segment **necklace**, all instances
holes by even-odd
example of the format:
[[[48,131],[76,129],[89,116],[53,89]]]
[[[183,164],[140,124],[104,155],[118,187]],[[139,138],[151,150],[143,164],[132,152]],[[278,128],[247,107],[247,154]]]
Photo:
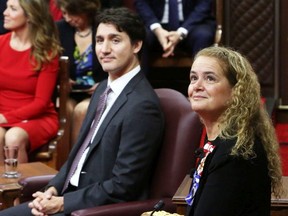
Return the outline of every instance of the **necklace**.
[[[89,36],[92,32],[91,28],[87,33],[83,34],[80,33],[82,32],[76,31],[76,33],[77,35],[82,38],[87,38],[85,37]]]

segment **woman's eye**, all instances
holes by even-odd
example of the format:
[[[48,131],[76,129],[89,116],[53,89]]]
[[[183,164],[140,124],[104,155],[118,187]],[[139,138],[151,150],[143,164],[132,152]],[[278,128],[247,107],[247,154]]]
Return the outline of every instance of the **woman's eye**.
[[[197,76],[196,75],[192,75],[191,77],[190,75],[190,80],[191,82],[195,82],[197,80]]]
[[[216,80],[215,77],[211,76],[207,76],[206,80],[207,78],[207,81],[212,82]]]

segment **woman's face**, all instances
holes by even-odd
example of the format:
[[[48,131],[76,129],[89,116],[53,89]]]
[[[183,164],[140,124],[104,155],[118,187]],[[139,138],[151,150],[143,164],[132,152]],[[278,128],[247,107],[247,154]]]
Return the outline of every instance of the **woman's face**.
[[[190,84],[188,88],[188,94],[190,101],[192,109],[198,113],[204,118],[209,117],[218,118],[223,112],[227,107],[227,102],[231,99],[232,88],[228,80],[224,74],[223,70],[221,66],[218,62],[216,58],[208,57],[204,56],[200,56],[195,59],[192,65],[190,73]]]
[[[23,9],[22,8],[19,3],[19,0],[8,0],[7,3],[7,7],[3,13],[4,17],[4,28],[5,28],[12,31],[19,29],[24,28],[27,26],[28,19],[25,14]]]
[[[81,14],[73,15],[69,14],[64,8],[61,8],[62,13],[63,17],[67,23],[68,23],[73,27],[77,29],[85,29],[88,25],[88,19],[86,15],[84,14],[79,15]]]

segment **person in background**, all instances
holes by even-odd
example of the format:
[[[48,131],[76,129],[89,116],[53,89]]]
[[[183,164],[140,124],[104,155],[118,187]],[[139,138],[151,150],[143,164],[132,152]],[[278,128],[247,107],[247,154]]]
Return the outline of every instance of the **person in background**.
[[[166,58],[175,56],[175,48],[185,51],[193,57],[197,51],[203,48],[211,46],[213,44],[216,27],[215,17],[212,14],[212,0],[161,0],[157,1],[153,0],[135,0],[134,3],[136,10],[144,21],[147,28],[147,36],[143,62],[145,64],[149,64],[149,53],[157,51],[163,52],[162,57]]]
[[[62,13],[55,5],[55,0],[47,0],[49,3],[50,10],[54,21],[59,20],[62,18]],[[7,0],[1,0],[0,3],[0,34],[4,34],[4,33],[8,32],[8,30],[4,28],[4,17],[3,13],[6,8],[6,4]]]
[[[189,194],[186,198],[188,206],[186,216],[234,216],[238,215],[265,216],[270,216],[270,209],[271,191],[277,197],[282,193],[281,180],[282,176],[281,165],[278,153],[278,144],[272,122],[266,110],[261,102],[260,87],[257,77],[249,61],[238,52],[229,48],[219,47],[210,47],[202,50],[197,53],[191,68],[188,94],[192,109],[199,114],[207,132],[206,141],[199,160],[198,166],[193,175],[193,179]]]
[[[104,9],[118,7],[122,7],[123,5],[122,1],[124,0],[100,0],[101,4],[101,8]]]
[[[56,175],[45,188],[45,192],[38,191],[33,195],[35,199],[27,205],[26,203],[1,211],[0,216],[31,215],[31,209],[33,215],[67,215],[76,210],[113,203],[126,202],[136,200],[142,200],[147,198],[150,179],[153,172],[153,164],[159,150],[162,140],[164,128],[164,119],[159,100],[154,90],[141,71],[139,63],[139,56],[145,36],[145,27],[138,15],[125,8],[111,8],[103,11],[98,17],[96,36],[96,54],[103,68],[108,74],[108,79],[100,83],[92,96],[88,111],[81,129],[77,142],[70,153],[69,158]],[[94,118],[105,99],[101,100],[104,92],[106,97],[106,108],[100,118]],[[75,160],[80,156],[81,160]]]
[[[56,0],[56,5],[61,10],[64,19],[57,22],[57,24],[59,31],[61,44],[64,49],[63,54],[64,55],[69,57],[70,65],[70,79],[71,89],[70,98],[68,106],[71,111],[72,109],[72,122],[83,122],[83,113],[86,113],[89,103],[90,98],[97,86],[99,82],[106,78],[107,78],[107,73],[105,73],[99,63],[95,53],[95,17],[100,9],[100,4],[99,0]],[[73,144],[77,138],[72,136],[79,133],[78,132],[81,126],[73,124],[71,130],[71,138]]]
[[[6,33],[7,31],[4,27],[4,17],[3,12],[4,12],[6,8],[6,4],[7,0],[1,0],[0,3],[0,35]]]
[[[56,6],[55,1],[57,0],[49,0],[49,6],[51,13],[52,16],[55,22],[56,21],[60,20],[64,17],[62,17],[62,13],[60,9]]]
[[[58,75],[59,59],[61,48],[58,38],[57,29],[53,20],[49,12],[49,8],[46,1],[38,0],[7,0],[7,7],[4,12],[4,27],[11,32],[0,36],[0,131],[0,147],[2,150],[4,145],[10,146],[11,145],[19,147],[18,163],[28,162],[27,152],[32,151],[46,143],[57,134],[58,128],[58,117],[51,99],[54,91]],[[3,158],[2,151],[0,151],[1,162]]]

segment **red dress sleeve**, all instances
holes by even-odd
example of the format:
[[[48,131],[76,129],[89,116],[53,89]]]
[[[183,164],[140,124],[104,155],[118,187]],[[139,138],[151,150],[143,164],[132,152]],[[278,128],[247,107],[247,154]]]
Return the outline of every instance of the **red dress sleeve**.
[[[55,88],[58,74],[59,58],[55,57],[49,64],[44,65],[40,72],[36,72],[39,73],[37,80],[34,100],[21,107],[12,110],[7,112],[2,113],[5,117],[9,124],[36,118],[44,114],[49,114],[49,112],[55,113],[54,106],[51,99]]]

